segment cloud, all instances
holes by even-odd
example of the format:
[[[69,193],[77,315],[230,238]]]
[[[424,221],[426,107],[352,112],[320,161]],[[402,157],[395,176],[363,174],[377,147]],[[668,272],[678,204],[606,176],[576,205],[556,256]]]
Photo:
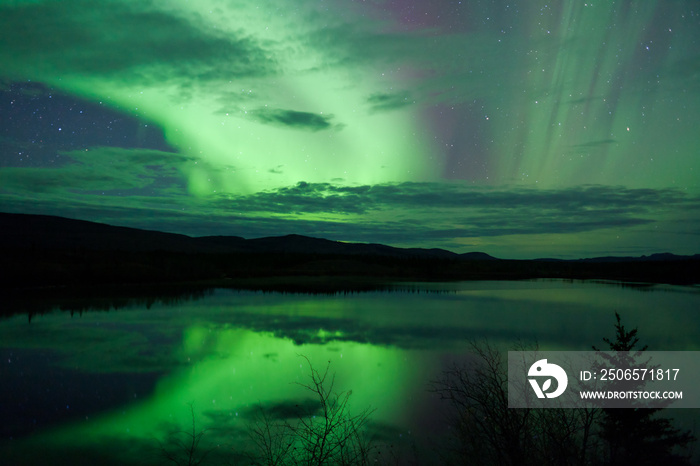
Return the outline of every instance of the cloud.
[[[369,96],[367,102],[370,106],[370,110],[373,112],[395,110],[415,103],[410,98],[410,93],[406,92],[401,92],[399,93],[376,93]]]
[[[584,143],[577,144],[570,146],[576,149],[584,149],[597,147],[606,146],[611,144],[615,144],[619,142],[614,139],[604,139],[602,140],[597,140]]]
[[[545,190],[525,187],[484,188],[458,183],[404,183],[352,186],[302,182],[282,188],[248,195],[222,195],[192,199],[181,185],[177,185],[178,173],[189,160],[176,154],[131,150],[106,151],[94,159],[74,154],[71,165],[54,169],[0,169],[0,198],[4,211],[60,215],[120,225],[201,236],[210,235],[236,235],[248,238],[297,234],[347,241],[423,247],[445,247],[459,252],[467,244],[482,244],[486,240],[510,245],[512,241],[529,242],[525,238],[552,235],[570,238],[563,241],[568,244],[580,242],[584,238],[610,238],[643,235],[647,238],[661,238],[682,234],[679,246],[688,247],[697,243],[697,227],[680,233],[677,222],[683,219],[683,225],[697,225],[700,214],[700,198],[677,189],[644,189],[597,185]],[[514,257],[517,253],[486,250],[497,257]],[[122,190],[110,196],[94,195],[107,189]],[[555,255],[546,244],[538,256]],[[600,245],[600,253],[589,250],[586,254],[605,255],[605,245]],[[117,195],[127,189],[133,190],[130,196]],[[671,245],[665,242],[660,247],[668,250]],[[626,247],[638,246],[626,241]]]
[[[109,205],[103,197],[94,208],[95,218],[100,219],[100,211],[110,218],[133,217],[125,221],[133,227],[133,218],[152,222],[142,227],[199,235],[228,234],[255,237],[295,233],[352,241],[404,243],[409,232],[412,243],[429,245],[458,238],[494,237],[511,235],[572,234],[615,228],[629,228],[653,224],[669,212],[684,212],[687,219],[696,218],[700,209],[700,199],[675,189],[637,189],[609,186],[585,186],[548,190],[518,187],[506,188],[477,188],[455,183],[407,183],[353,186],[300,182],[292,186],[240,196],[222,195],[201,199],[189,198],[185,192],[159,185],[158,180],[165,179],[176,184],[183,165],[189,160],[179,155],[154,151],[106,149],[93,155],[88,153],[70,154],[73,162],[57,169],[0,169],[0,177],[8,206],[20,195],[41,191],[50,194],[73,197],[72,206],[94,203],[89,194],[94,191],[140,189],[131,197],[114,197]],[[187,208],[188,214],[176,213],[183,208]],[[87,212],[86,205],[77,210]],[[145,215],[135,214],[142,208]]]
[[[232,325],[258,332],[270,333],[277,338],[289,339],[296,345],[320,345],[332,342],[349,342],[370,343],[374,345],[386,345],[403,348],[419,348],[429,346],[437,342],[457,342],[472,338],[497,336],[495,331],[490,331],[483,328],[470,328],[457,322],[429,325],[413,325],[397,319],[398,323],[372,324],[361,317],[326,317],[303,315],[264,314],[239,311],[225,317],[211,317],[213,325]],[[272,402],[269,407],[277,420],[294,416],[294,404]],[[431,300],[440,302],[439,309],[449,309],[459,305],[452,294],[448,292],[433,294]],[[477,297],[472,300],[486,309],[493,306],[493,297]],[[521,328],[517,330],[506,330],[514,340],[529,336],[529,332]],[[399,294],[394,298],[415,301],[421,297]],[[240,414],[246,417],[253,416],[258,408],[253,407]],[[299,407],[311,410],[313,406],[298,400]],[[544,311],[556,312],[554,305]]]
[[[41,193],[65,195],[72,192],[75,197],[79,193],[102,192],[120,189],[125,195],[130,190],[144,188],[151,185],[160,179],[169,179],[172,183],[181,177],[181,168],[191,159],[180,154],[146,149],[127,149],[112,147],[100,147],[87,150],[64,152],[60,153],[65,162],[55,167],[44,168],[10,167],[0,168],[0,183],[2,190],[16,195]]]
[[[324,115],[315,113],[281,109],[273,109],[261,108],[248,113],[252,114],[255,119],[264,124],[268,124],[283,127],[312,131],[317,131],[329,129],[335,126],[331,122],[333,115]]]
[[[218,34],[215,28],[206,28],[197,23],[195,14],[188,18],[163,11],[150,10],[147,5],[136,6],[132,3],[102,2],[98,3],[82,0],[69,0],[62,2],[35,3],[0,7],[0,55],[8,70],[14,68],[102,77],[117,77],[121,80],[147,82],[167,80],[177,75],[177,79],[187,78],[216,79],[265,75],[275,67],[265,51],[257,42],[241,33]]]
[[[404,183],[351,186],[336,185],[329,183],[314,183],[300,182],[295,185],[245,196],[224,196],[225,202],[235,203],[238,208],[275,212],[282,206],[286,212],[320,212],[363,213],[400,208],[409,208],[414,210],[457,209],[473,208],[485,212],[506,209],[533,208],[542,211],[568,212],[572,215],[585,215],[595,212],[609,212],[616,215],[624,213],[642,213],[653,207],[679,205],[688,206],[693,205],[697,208],[699,201],[680,190],[672,189],[636,189],[621,187],[595,185],[546,190],[520,187],[488,188],[473,188],[461,184],[408,182]]]
[[[271,421],[281,421],[302,416],[320,414],[320,406],[317,400],[305,398],[294,400],[284,400],[269,402],[265,404],[260,404],[256,406],[248,406],[242,407],[239,411],[243,418],[250,421],[256,421],[259,417],[262,409]]]

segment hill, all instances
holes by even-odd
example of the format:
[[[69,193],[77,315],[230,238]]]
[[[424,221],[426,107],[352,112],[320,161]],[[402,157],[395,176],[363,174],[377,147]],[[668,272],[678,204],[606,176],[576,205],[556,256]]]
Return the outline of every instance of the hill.
[[[602,257],[570,261],[547,259],[524,261],[497,259],[482,252],[459,254],[442,249],[400,248],[379,244],[349,243],[298,235],[246,239],[236,236],[212,236],[200,237],[123,227],[51,216],[0,213],[0,249],[6,262],[0,273],[0,287],[11,289],[53,286],[89,286],[107,284],[145,284],[208,281],[228,286],[255,283],[256,287],[280,288],[286,283],[332,281],[340,287],[361,287],[360,282],[379,281],[493,280],[539,278],[600,279],[644,282],[692,284],[700,282],[700,256],[678,256],[666,253],[639,257]]]
[[[237,236],[218,236],[190,237],[185,235],[123,227],[53,216],[0,213],[0,244],[7,248],[30,249],[148,252],[158,251],[184,253],[283,253],[341,255],[375,255],[397,257],[450,258],[489,260],[495,258],[483,253],[469,253],[460,255],[443,249],[399,248],[378,244],[352,243],[340,242],[294,234],[274,237],[267,237],[247,240]]]

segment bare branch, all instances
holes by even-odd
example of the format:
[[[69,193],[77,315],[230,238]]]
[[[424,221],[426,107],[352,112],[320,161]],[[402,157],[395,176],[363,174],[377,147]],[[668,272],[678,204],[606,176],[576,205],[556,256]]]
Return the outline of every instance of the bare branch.
[[[363,434],[372,410],[366,409],[358,414],[352,415],[349,411],[349,400],[352,392],[335,392],[335,374],[330,372],[330,360],[322,372],[314,368],[307,356],[301,356],[306,360],[309,367],[309,383],[297,383],[309,391],[318,402],[318,415],[311,413],[300,413],[295,421],[275,424],[263,413],[258,422],[251,430],[251,435],[259,453],[255,461],[259,464],[271,465],[294,464],[321,465],[353,465],[368,464],[373,447]]]

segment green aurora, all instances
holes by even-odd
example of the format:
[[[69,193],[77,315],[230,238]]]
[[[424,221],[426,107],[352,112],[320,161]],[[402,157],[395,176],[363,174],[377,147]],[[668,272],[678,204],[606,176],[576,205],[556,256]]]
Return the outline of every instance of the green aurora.
[[[700,244],[700,189],[697,170],[700,110],[700,14],[695,1],[430,2],[426,4],[392,1],[357,2],[301,0],[293,2],[217,0],[187,1],[5,1],[0,2],[0,80],[7,96],[0,107],[5,116],[0,158],[0,211],[42,213],[194,235],[225,234],[251,237],[296,233],[345,241],[381,242],[397,246],[442,247],[458,252],[478,250],[503,258],[639,255],[665,251],[693,255]],[[44,112],[43,118],[54,122],[43,133],[23,138],[18,101],[29,96],[28,81],[38,101],[73,99],[75,106],[137,122],[138,132],[156,131],[163,142],[157,147],[140,147],[91,139],[66,108]]]
[[[251,448],[247,430],[260,406],[272,412],[295,411],[289,407],[314,405],[309,392],[298,384],[310,381],[306,356],[316,369],[323,370],[329,362],[337,391],[352,390],[351,412],[373,408],[371,427],[381,442],[398,443],[401,434],[407,442],[434,441],[429,421],[435,414],[428,387],[443,369],[465,357],[469,338],[485,338],[498,347],[511,350],[514,340],[526,345],[537,342],[540,350],[583,351],[601,339],[614,311],[633,317],[649,346],[669,350],[698,350],[696,310],[700,295],[685,288],[659,285],[650,290],[602,283],[557,281],[519,282],[479,282],[434,284],[434,290],[452,290],[445,293],[367,293],[339,296],[218,291],[200,299],[153,305],[134,304],[107,312],[96,311],[73,315],[64,310],[35,316],[29,325],[25,314],[0,321],[4,368],[22,388],[9,389],[10,400],[21,404],[19,419],[38,417],[41,429],[1,444],[11,463],[42,464],[50,454],[53,465],[90,461],[89,452],[95,453],[94,464],[101,464],[112,455],[114,464],[124,464],[125,458],[138,464],[158,463],[160,443],[174,430],[190,429],[190,403],[200,432],[205,432],[202,450],[216,446],[222,462],[211,459],[209,464],[226,464],[235,453]],[[109,401],[111,391],[123,392],[120,402]],[[48,424],[46,418],[59,418],[61,423]],[[667,318],[659,320],[659,308]]]

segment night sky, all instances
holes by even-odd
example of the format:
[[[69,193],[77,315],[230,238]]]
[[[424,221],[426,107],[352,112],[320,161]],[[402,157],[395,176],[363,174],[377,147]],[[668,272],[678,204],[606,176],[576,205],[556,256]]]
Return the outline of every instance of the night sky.
[[[0,13],[0,211],[53,215],[193,235],[239,235],[247,238],[295,233],[343,241],[383,243],[403,247],[442,247],[456,252],[483,251],[500,258],[577,257],[700,252],[700,3],[696,0],[593,1],[487,0],[294,0],[140,0],[1,0]]]

